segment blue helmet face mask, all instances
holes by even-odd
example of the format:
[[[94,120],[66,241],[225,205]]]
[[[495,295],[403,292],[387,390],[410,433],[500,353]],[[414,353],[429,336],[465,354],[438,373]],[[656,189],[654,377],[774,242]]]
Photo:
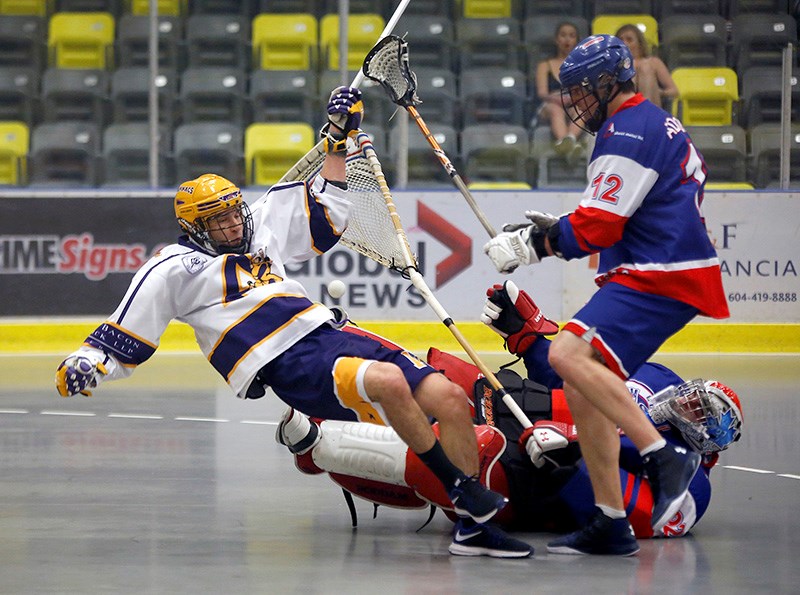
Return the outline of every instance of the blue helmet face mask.
[[[572,121],[587,132],[594,134],[598,131],[608,117],[608,104],[619,92],[618,83],[632,80],[635,75],[632,56],[625,43],[616,37],[609,35],[594,35],[583,40],[569,54],[560,68],[561,94],[562,105]]]

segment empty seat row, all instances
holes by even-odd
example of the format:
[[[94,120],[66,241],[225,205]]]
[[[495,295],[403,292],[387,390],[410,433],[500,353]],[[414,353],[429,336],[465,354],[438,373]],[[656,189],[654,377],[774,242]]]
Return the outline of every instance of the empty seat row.
[[[518,0],[416,0],[407,10],[427,14],[444,14],[454,17],[461,15],[472,18],[502,17],[517,14],[528,16],[552,14],[576,14],[589,18],[597,14],[616,13],[647,13],[662,17],[677,13],[695,13],[708,14],[716,12],[725,16],[735,16],[740,13],[757,12],[787,12],[789,0]],[[158,0],[157,6],[160,13],[174,15],[225,13],[239,14],[252,17],[261,12],[280,12],[287,13],[308,12],[319,16],[338,11],[338,0]],[[45,16],[53,11],[106,11],[118,16],[128,13],[148,14],[150,0],[37,0],[4,0],[0,5],[0,14],[32,14]],[[400,0],[349,0],[350,13],[371,12],[378,13],[389,19]]]
[[[280,122],[303,121],[317,127],[323,123],[323,109],[330,90],[342,83],[340,73],[329,70],[318,77],[313,71],[253,71],[249,74],[237,69],[209,67],[187,69],[179,77],[174,71],[162,70],[155,79],[158,92],[159,121],[167,128],[194,121],[230,121],[242,126],[254,122]],[[40,80],[28,69],[0,68],[0,120],[20,120],[31,126],[43,121],[84,120],[103,126],[111,122],[148,121],[150,73],[145,67],[119,68],[112,73],[103,70],[47,69]],[[494,122],[528,127],[537,123],[533,90],[523,72],[494,68],[472,69],[458,77],[446,68],[417,68],[418,94],[424,103],[419,108],[425,120],[458,128],[479,123]],[[679,68],[672,73],[680,94],[672,104],[673,113],[687,125],[728,125],[734,123],[744,126],[780,121],[782,86],[781,67],[750,67],[741,79],[729,68]],[[366,80],[361,86],[366,98],[367,123],[381,125],[390,119],[396,108],[377,84]],[[792,119],[800,120],[800,69],[796,69],[791,78]],[[350,72],[347,81],[356,75]]]
[[[338,68],[339,36],[339,16],[328,14],[319,21],[311,14],[260,14],[252,20],[238,15],[201,14],[186,18],[162,16],[157,21],[159,65],[179,69],[187,66],[233,66],[246,69],[250,67],[252,53],[254,66],[264,68],[315,69],[320,61],[330,68]],[[116,66],[146,66],[149,62],[150,18],[145,16],[125,15],[117,22],[109,12],[73,13],[55,13],[48,21],[36,16],[3,16],[0,20],[0,65],[26,66],[40,70],[46,65],[62,68],[90,68],[107,69]],[[374,44],[384,27],[384,19],[378,14],[351,15],[348,21],[349,62],[352,68],[359,68],[364,55]]]
[[[453,21],[443,16],[404,14],[394,30],[410,39],[414,66],[446,66],[455,71],[482,66],[500,66],[532,71],[538,62],[552,54],[554,29],[567,18],[577,26],[581,38],[591,33],[614,33],[622,24],[633,23],[641,29],[651,47],[661,47],[661,55],[671,69],[680,66],[729,65],[741,70],[751,64],[780,63],[780,48],[798,39],[795,18],[785,14],[744,15],[731,21],[731,38],[728,42],[728,23],[719,15],[674,15],[659,22],[648,14],[599,15],[590,23],[585,18],[556,15],[528,18],[464,19]],[[159,66],[179,69],[189,66],[222,66],[274,69],[338,68],[339,34],[338,15],[328,14],[319,20],[311,14],[269,14],[249,18],[235,14],[200,14],[187,17],[162,16],[157,20]],[[150,18],[128,14],[116,21],[109,13],[55,13],[46,24],[42,17],[10,16],[0,19],[0,65],[27,66],[41,70],[46,64],[67,68],[105,68],[148,65]],[[358,14],[348,17],[349,68],[356,70],[383,28],[384,20],[379,14]]]
[[[43,124],[30,131],[22,123],[0,122],[0,184],[64,187],[141,187],[149,185],[151,150],[150,132],[147,123],[115,124],[102,131],[90,123],[76,122]],[[211,170],[242,185],[272,185],[317,142],[314,130],[305,123],[254,124],[244,129],[228,123],[197,123],[180,126],[173,136],[161,131],[157,154],[160,186],[169,186]],[[521,126],[485,125],[469,126],[459,132],[445,125],[430,126],[436,139],[468,182],[522,182],[543,188],[564,187],[580,188],[585,185],[585,163],[573,163],[544,145],[541,127],[531,134]],[[747,132],[738,127],[687,127],[706,162],[710,183],[750,183],[758,187],[774,186],[778,181],[780,130],[777,124],[762,124]],[[450,185],[449,179],[423,137],[415,133],[409,136],[409,176],[418,183]],[[369,130],[390,182],[394,179],[399,148],[396,131],[375,126]],[[792,157],[793,185],[800,181],[800,126],[795,125],[792,135]]]
[[[310,13],[319,18],[331,13],[337,13],[339,9],[339,0],[157,0],[158,14],[172,16],[183,16],[213,14],[231,14],[252,18],[261,13]],[[107,12],[118,18],[131,14],[144,16],[149,14],[149,0],[3,0],[0,4],[0,15],[26,15],[47,16],[55,12]],[[389,19],[400,0],[349,0],[349,9],[351,13],[377,13]],[[416,0],[407,10],[420,13],[435,14],[445,11],[452,15],[456,14],[455,8],[458,0]]]
[[[633,14],[644,13],[652,15],[660,19],[676,14],[717,14],[731,18],[743,13],[786,13],[791,3],[787,0],[461,0],[461,10],[456,12],[465,16],[486,18],[497,17],[505,17],[522,14],[526,17],[553,15],[578,15],[588,18],[603,14]]]
[[[179,76],[173,71],[164,70],[154,79],[158,88],[161,120],[166,124],[204,120],[227,120],[242,124],[252,121],[276,121],[299,120],[316,125],[322,124],[322,109],[332,89],[341,84],[341,74],[335,71],[327,71],[318,77],[311,71],[246,71],[220,67],[189,68]],[[106,71],[50,68],[43,73],[39,92],[35,74],[23,69],[0,69],[0,118],[26,121],[30,125],[39,121],[89,120],[101,125],[113,120],[118,122],[148,120],[150,73],[145,67],[119,68],[112,73]],[[460,93],[456,91],[455,76],[448,70],[421,69],[419,73],[420,91],[426,102],[426,111],[435,120],[445,119],[454,126],[460,125],[459,105],[463,105],[466,122],[497,121],[526,125],[529,118],[529,94],[526,78],[522,72],[496,69],[477,69],[461,76]],[[388,120],[395,108],[380,86],[368,81],[361,85],[367,97],[368,118],[377,124]],[[40,97],[41,110],[35,106]]]

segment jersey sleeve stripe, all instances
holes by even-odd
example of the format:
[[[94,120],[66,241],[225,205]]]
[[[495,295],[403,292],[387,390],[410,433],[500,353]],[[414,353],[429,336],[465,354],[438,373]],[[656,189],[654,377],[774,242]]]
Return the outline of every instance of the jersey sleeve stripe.
[[[586,253],[595,253],[618,242],[622,237],[628,218],[614,213],[591,207],[579,206],[568,218],[578,247]]]
[[[314,180],[312,187],[306,189],[306,202],[313,249],[320,254],[332,248],[338,241],[343,231],[338,230],[331,217],[330,208],[321,203],[316,193],[326,192],[332,194],[343,191],[328,183],[321,176],[317,176]]]
[[[607,154],[599,157],[590,164],[587,173],[589,184],[585,190],[581,202],[581,206],[591,206],[614,213],[623,217],[629,217],[638,209],[659,178],[658,172],[630,158],[615,154]]]
[[[158,346],[113,323],[108,321],[96,328],[85,340],[85,344],[98,349],[109,355],[113,356],[126,367],[137,366],[151,357]]]

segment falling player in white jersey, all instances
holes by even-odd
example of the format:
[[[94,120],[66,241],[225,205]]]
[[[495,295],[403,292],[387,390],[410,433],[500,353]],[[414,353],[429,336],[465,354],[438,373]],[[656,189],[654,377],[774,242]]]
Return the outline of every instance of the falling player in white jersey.
[[[179,185],[175,198],[175,214],[185,235],[161,250],[137,272],[118,308],[58,367],[55,386],[63,397],[86,393],[103,381],[125,378],[153,354],[169,322],[174,319],[190,324],[205,356],[240,398],[260,398],[269,387],[290,406],[310,416],[391,425],[443,484],[462,520],[461,537],[467,536],[480,548],[489,548],[505,556],[529,556],[532,548],[485,523],[507,503],[504,497],[483,487],[476,479],[478,464],[476,439],[463,390],[427,364],[402,349],[388,349],[373,339],[340,331],[329,308],[310,299],[304,287],[287,276],[286,266],[312,259],[333,247],[347,226],[352,205],[348,199],[345,170],[347,136],[357,136],[364,110],[360,90],[341,86],[332,92],[327,108],[328,122],[322,131],[326,156],[322,169],[312,181],[276,184],[250,207],[243,201],[239,187],[222,177],[209,173]],[[428,415],[440,420],[440,441],[429,426]],[[291,435],[292,425],[289,419],[282,430]]]

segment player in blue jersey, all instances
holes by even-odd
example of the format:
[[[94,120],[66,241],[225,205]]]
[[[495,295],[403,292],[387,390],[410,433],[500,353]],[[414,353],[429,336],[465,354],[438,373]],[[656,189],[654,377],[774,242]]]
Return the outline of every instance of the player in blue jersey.
[[[589,471],[598,510],[584,528],[547,545],[552,553],[633,555],[639,550],[625,515],[617,464],[620,445],[617,432],[620,427],[641,453],[654,493],[653,529],[658,532],[681,505],[700,460],[700,455],[669,445],[630,398],[623,381],[643,365],[664,342],[699,314],[723,319],[729,315],[721,280],[719,262],[700,212],[707,168],[679,121],[645,99],[635,90],[633,60],[625,43],[610,35],[594,35],[580,42],[561,66],[562,102],[571,119],[597,137],[588,168],[588,185],[576,211],[559,217],[533,211],[525,212],[530,222],[507,227],[483,248],[500,272],[510,273],[520,265],[533,264],[550,255],[569,260],[600,253],[596,282],[601,287],[555,339],[547,355],[554,370],[564,381],[564,392],[583,444],[584,460]]]
[[[580,441],[563,398],[562,382],[548,363],[549,340],[540,335],[556,333],[558,327],[543,316],[528,295],[509,282],[490,288],[482,320],[505,339],[507,349],[524,360],[530,381],[503,369],[497,376],[534,425],[526,431],[474,365],[432,348],[427,360],[474,396],[473,408],[481,460],[482,481],[509,497],[510,504],[495,518],[504,528],[525,531],[568,532],[591,519],[595,510],[591,483],[581,454]],[[702,518],[710,502],[711,486],[708,476],[720,453],[741,437],[742,413],[739,397],[728,387],[716,381],[685,381],[665,366],[648,362],[641,366],[626,383],[631,398],[668,443],[700,453],[703,462],[691,478],[686,499],[658,533],[652,529],[652,490],[639,452],[626,436],[620,436],[619,478],[624,488],[624,509],[637,538],[684,536]],[[385,432],[372,431],[370,426],[316,419],[305,421],[306,432],[315,440],[293,450],[299,470],[311,474],[329,472],[334,481],[357,496],[373,502],[404,508],[421,508],[431,502],[448,510],[447,498],[426,479],[430,475],[389,429]],[[455,542],[450,549],[460,553]]]
[[[360,90],[341,86],[333,91],[326,108],[328,121],[322,131],[325,159],[320,173],[309,182],[278,183],[250,206],[244,202],[239,188],[221,176],[207,174],[180,184],[174,200],[175,215],[184,234],[177,242],[164,247],[137,272],[116,311],[61,363],[56,372],[56,388],[63,397],[86,393],[104,381],[125,378],[154,353],[165,329],[173,318],[191,325],[203,354],[240,398],[262,398],[268,386],[289,405],[306,414],[344,420],[356,420],[391,426],[440,481],[459,516],[462,541],[491,548],[510,558],[531,555],[531,547],[483,524],[507,503],[504,497],[483,487],[474,477],[479,471],[476,440],[462,390],[434,369],[401,348],[389,349],[371,338],[341,332],[330,309],[311,300],[305,288],[287,275],[287,266],[312,259],[334,246],[348,225],[352,204],[348,198],[345,163],[347,138],[358,143],[363,107]],[[441,423],[440,439],[431,429],[427,416],[435,416]],[[290,419],[282,427],[288,441],[293,427]]]

